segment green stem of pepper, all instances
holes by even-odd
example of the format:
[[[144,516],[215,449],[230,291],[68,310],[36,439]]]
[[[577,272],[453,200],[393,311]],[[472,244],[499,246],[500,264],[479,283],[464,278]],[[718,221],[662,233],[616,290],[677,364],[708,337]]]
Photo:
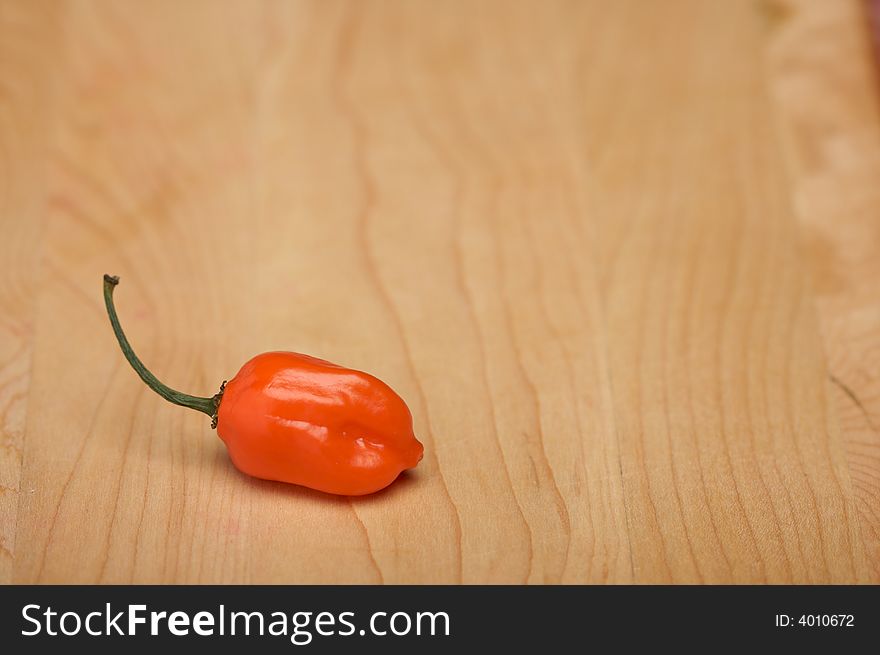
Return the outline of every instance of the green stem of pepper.
[[[216,427],[217,410],[223,391],[223,386],[219,393],[212,397],[197,397],[174,390],[161,382],[147,369],[133,351],[122,329],[117,316],[113,299],[113,291],[120,281],[118,277],[104,274],[103,290],[105,302],[110,321],[121,349],[127,360],[143,381],[154,391],[171,403],[203,412],[212,418],[212,427]]]

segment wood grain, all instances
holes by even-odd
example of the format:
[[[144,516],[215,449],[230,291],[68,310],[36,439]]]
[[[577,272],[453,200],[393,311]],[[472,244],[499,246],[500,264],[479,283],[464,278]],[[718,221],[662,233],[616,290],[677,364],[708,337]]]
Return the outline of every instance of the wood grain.
[[[28,401],[17,520],[4,508],[0,529],[16,539],[10,577],[17,582],[385,582],[623,583],[870,582],[878,579],[874,437],[870,389],[873,323],[876,193],[849,194],[862,216],[838,231],[836,216],[849,212],[835,185],[870,179],[870,152],[844,157],[859,173],[810,158],[828,143],[830,115],[838,137],[879,128],[867,81],[848,77],[853,56],[866,71],[868,50],[852,51],[847,35],[859,28],[856,3],[835,18],[809,19],[827,4],[677,0],[673,2],[55,2],[64,38],[34,32],[27,46],[49,55],[53,75],[33,62],[30,76],[51,91],[24,120],[49,146],[17,180],[31,207],[45,206],[46,226],[10,243],[17,254],[41,249],[39,285],[4,260],[3,279],[32,285],[9,302],[34,321],[32,348],[15,357],[32,363],[29,382],[1,383]],[[146,389],[124,363],[105,319],[98,285],[103,272],[118,273],[120,317],[142,359],[171,386],[206,396],[258,351],[290,348],[370,371],[388,381],[410,404],[427,454],[419,468],[374,497],[345,499],[240,475],[203,417],[166,404]],[[798,28],[815,19],[839,47],[821,51],[821,74],[799,61],[815,37]],[[839,104],[810,102],[841,78],[852,85]],[[20,69],[3,67],[0,83],[14,84]],[[29,2],[10,9],[39,24]],[[4,123],[0,144],[16,135],[16,125]]]
[[[776,99],[789,163],[792,190],[823,335],[834,399],[844,440],[853,491],[874,581],[880,580],[880,368],[880,219],[880,185],[880,104],[877,91],[878,74],[872,56],[871,36],[865,3],[822,3],[796,2],[788,5],[788,19],[778,27],[778,37],[769,52],[770,78]]]
[[[55,8],[47,3],[35,2],[27,6],[17,3],[0,3],[0,236],[0,402],[0,584],[11,581],[14,560],[15,534],[25,423],[26,402],[30,376],[34,315],[38,294],[40,239],[43,231],[46,188],[46,148],[52,123],[51,100],[53,73],[51,68],[58,32]]]

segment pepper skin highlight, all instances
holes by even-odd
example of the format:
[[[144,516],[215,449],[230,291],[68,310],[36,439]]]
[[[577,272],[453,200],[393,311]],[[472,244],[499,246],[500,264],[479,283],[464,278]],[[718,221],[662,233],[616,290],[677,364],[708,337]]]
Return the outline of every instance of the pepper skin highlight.
[[[148,371],[133,352],[120,326],[113,301],[113,293],[119,278],[104,275],[104,296],[108,314],[118,341],[128,361],[148,386],[170,402],[201,411],[211,416],[236,468],[254,477],[296,484],[333,494],[363,495],[379,491],[394,481],[403,470],[415,467],[422,458],[423,446],[414,436],[411,415],[404,401],[384,382],[364,372],[345,368],[307,355],[289,352],[270,352],[255,356],[214,396],[209,398],[192,396],[170,389]]]

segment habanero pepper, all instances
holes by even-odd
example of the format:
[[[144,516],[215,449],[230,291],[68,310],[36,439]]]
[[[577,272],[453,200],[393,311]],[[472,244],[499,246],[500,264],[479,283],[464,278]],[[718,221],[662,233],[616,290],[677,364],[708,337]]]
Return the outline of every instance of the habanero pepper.
[[[414,437],[412,417],[404,401],[384,382],[364,372],[345,368],[311,356],[290,352],[270,352],[257,355],[246,363],[235,377],[221,385],[220,392],[212,397],[196,397],[173,390],[162,383],[146,368],[134,353],[119,323],[113,300],[113,292],[119,281],[118,277],[105,275],[103,288],[106,307],[115,335],[127,360],[147,385],[168,401],[209,415],[235,466],[243,472],[255,477],[301,485],[328,493],[343,495],[362,495],[379,491],[393,482],[403,470],[415,467],[422,458],[424,446]]]

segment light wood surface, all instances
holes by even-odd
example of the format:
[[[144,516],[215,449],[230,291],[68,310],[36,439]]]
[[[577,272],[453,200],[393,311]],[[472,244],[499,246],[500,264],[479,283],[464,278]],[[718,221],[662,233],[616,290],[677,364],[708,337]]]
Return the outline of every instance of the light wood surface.
[[[855,502],[875,583],[880,577],[880,251],[880,107],[877,90],[880,60],[872,61],[872,47],[863,4],[842,2],[792,5],[799,9],[769,50],[770,78],[782,121],[782,141],[787,151],[793,201],[800,224],[805,261],[813,281],[814,300],[821,328],[834,401],[850,471]],[[880,3],[871,0],[874,21],[880,20]]]
[[[880,114],[863,7],[857,2],[678,0],[671,2],[0,2],[0,386],[1,582],[364,582],[816,583],[880,581],[880,219]],[[375,496],[347,500],[238,474],[204,416],[167,404],[143,386],[118,352],[102,305],[99,282],[104,271],[122,276],[116,300],[130,339],[146,364],[172,387],[208,396],[250,356],[274,348],[300,351],[373,372],[409,401],[427,454],[418,469]]]
[[[48,160],[46,156],[54,80],[53,61],[56,57],[58,28],[54,13],[48,5],[0,2],[0,583],[8,582],[12,575],[22,455],[39,279],[41,275],[40,255],[46,217],[47,174]]]

